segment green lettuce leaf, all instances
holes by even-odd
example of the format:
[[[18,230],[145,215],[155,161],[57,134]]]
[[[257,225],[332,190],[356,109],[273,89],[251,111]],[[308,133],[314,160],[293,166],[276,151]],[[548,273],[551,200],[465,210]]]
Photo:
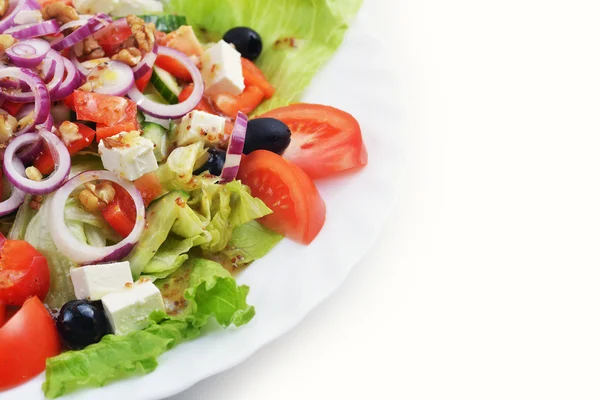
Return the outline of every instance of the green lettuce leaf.
[[[173,236],[168,237],[143,270],[144,275],[150,275],[156,278],[165,278],[177,270],[189,257],[188,252],[193,248],[207,241],[207,237],[199,235],[194,237],[183,239],[179,239]]]
[[[46,381],[42,387],[47,398],[55,398],[81,388],[103,386],[113,381],[127,377],[149,373],[157,367],[157,357],[181,342],[198,337],[201,333],[201,328],[213,317],[223,328],[232,325],[240,326],[249,322],[255,314],[254,307],[247,305],[248,286],[237,286],[234,278],[219,264],[206,260],[196,259],[188,262],[185,267],[189,269],[185,286],[190,286],[185,290],[184,297],[190,311],[178,316],[168,316],[164,313],[154,313],[152,325],[144,330],[135,332],[125,336],[107,335],[98,343],[79,351],[70,351],[46,360]],[[157,285],[161,288],[161,281],[157,281]]]
[[[263,103],[254,113],[258,114],[299,100],[302,93],[320,67],[330,58],[341,43],[349,24],[361,6],[363,0],[290,0],[282,1],[260,0],[171,0],[167,6],[167,11],[187,16],[189,23],[193,25],[203,41],[218,41],[228,29],[239,26],[251,27],[261,35],[263,42],[263,51],[257,63],[276,90],[275,95],[269,100]],[[204,32],[210,33],[203,37]]]
[[[230,260],[237,260],[231,264],[237,267],[243,266],[263,257],[278,243],[283,239],[283,236],[266,228],[256,221],[252,221],[240,226],[234,230],[230,241],[222,253]]]

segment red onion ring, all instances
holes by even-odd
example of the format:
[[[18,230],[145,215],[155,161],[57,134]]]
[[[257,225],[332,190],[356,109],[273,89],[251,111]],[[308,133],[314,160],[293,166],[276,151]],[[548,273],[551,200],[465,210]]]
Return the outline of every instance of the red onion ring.
[[[80,27],[70,34],[64,37],[53,42],[51,45],[53,49],[59,51],[72,46],[75,44],[80,42],[89,36],[93,34],[104,27],[108,22],[102,17],[94,16],[88,20],[86,24]]]
[[[158,55],[157,56],[158,46],[156,42],[151,52],[145,54],[139,63],[133,69],[134,79],[136,80],[144,76],[147,72],[151,70],[154,65]]]
[[[45,122],[49,116],[50,106],[50,96],[45,84],[39,77],[29,70],[15,67],[8,67],[0,70],[0,79],[8,77],[15,78],[26,83],[29,87],[34,98],[35,104],[33,112],[35,117],[32,123],[24,127],[19,131],[14,134],[17,136],[26,132],[33,126]],[[6,95],[6,89],[0,87],[0,93],[1,93]]]
[[[237,116],[231,136],[226,155],[225,162],[222,170],[220,182],[224,183],[229,182],[236,178],[239,168],[242,156],[246,135],[248,120],[247,116],[240,112],[238,112]]]
[[[20,67],[32,68],[40,64],[48,53],[50,49],[50,45],[47,41],[40,39],[29,39],[18,42],[6,50],[7,57],[17,66]]]
[[[140,193],[132,183],[121,178],[117,174],[107,171],[88,171],[80,174],[67,181],[63,186],[54,193],[51,203],[50,223],[52,239],[59,250],[76,263],[85,264],[100,262],[118,261],[128,255],[139,240],[145,225],[145,207]],[[73,237],[64,220],[65,205],[70,195],[77,187],[92,180],[105,180],[113,182],[121,186],[132,196],[136,209],[136,221],[133,229],[129,235],[117,244],[105,247],[94,247],[80,241]]]
[[[19,25],[24,25],[42,22],[43,20],[40,10],[20,10],[16,15],[13,21],[14,24]]]
[[[53,35],[59,31],[59,25],[56,20],[53,19],[41,22],[16,26],[8,29],[3,33],[12,35],[15,39],[25,39],[44,36],[49,35]]]
[[[50,95],[54,94],[58,89],[64,77],[64,58],[54,50],[50,49],[46,58],[42,61],[41,65],[42,69],[41,74],[46,80],[51,77],[50,81],[46,83],[46,87]],[[35,102],[35,96],[32,91],[15,90],[17,87],[22,89],[29,86],[21,80],[15,83],[14,79],[0,81],[0,88],[11,88],[14,90],[6,90],[1,92],[7,100],[20,103]]]
[[[34,161],[37,156],[43,149],[43,140],[40,138],[37,142],[32,144],[28,147],[20,151],[16,156],[25,164],[29,164]]]
[[[118,61],[109,61],[99,65],[90,72],[87,76],[87,83],[91,85],[93,92],[116,96],[123,96],[134,86],[134,75],[131,68],[125,63]]]
[[[60,187],[68,176],[71,166],[71,160],[69,152],[64,143],[55,135],[49,132],[46,129],[40,128],[37,133],[29,133],[21,135],[10,142],[5,151],[3,163],[7,179],[17,188],[34,195],[42,195],[50,193],[54,191]],[[40,136],[47,144],[56,167],[55,171],[47,178],[41,181],[36,181],[29,179],[21,174],[14,166],[13,161],[16,157],[17,151],[24,146],[34,144],[39,140]]]
[[[51,95],[51,99],[54,101],[62,100],[70,94],[77,88],[80,86],[82,81],[80,72],[78,71],[70,60],[63,58],[64,66],[67,74],[63,82],[59,86],[57,90]]]
[[[139,109],[152,116],[159,118],[166,118],[177,119],[182,117],[192,110],[201,100],[204,88],[204,84],[199,70],[186,55],[176,50],[162,46],[158,46],[157,55],[165,55],[174,58],[179,62],[187,69],[191,76],[194,84],[194,88],[188,99],[178,104],[172,105],[167,105],[156,102],[144,96],[134,85],[127,94],[133,101],[137,103]]]
[[[8,199],[0,203],[0,217],[11,213],[18,209],[24,201],[26,193],[15,187],[11,187],[11,194]],[[13,161],[15,170],[18,171],[24,175],[25,169],[23,163],[17,157]]]

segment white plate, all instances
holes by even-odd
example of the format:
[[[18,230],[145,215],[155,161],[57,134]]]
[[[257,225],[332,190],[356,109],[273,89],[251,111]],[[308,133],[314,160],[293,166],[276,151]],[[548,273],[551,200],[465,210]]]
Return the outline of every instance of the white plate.
[[[375,38],[369,32],[376,31],[375,2],[367,1],[347,35],[346,40],[333,59],[314,80],[305,97],[304,101],[332,105],[351,113],[359,120],[369,153],[369,165],[359,173],[322,181],[317,184],[327,206],[327,221],[322,232],[308,248],[285,240],[266,257],[253,265],[239,276],[239,281],[250,286],[249,303],[255,305],[257,313],[252,322],[239,329],[213,330],[197,340],[183,344],[160,357],[159,366],[152,374],[117,382],[103,388],[76,392],[61,399],[103,400],[108,399],[159,399],[181,392],[201,380],[239,364],[263,346],[284,334],[295,326],[316,306],[335,291],[358,261],[365,256],[376,238],[396,199],[401,157],[400,134],[394,120],[401,118],[397,102],[393,48],[383,47],[384,38]],[[1,400],[44,399],[41,388],[44,379],[42,375],[26,384],[0,395]]]

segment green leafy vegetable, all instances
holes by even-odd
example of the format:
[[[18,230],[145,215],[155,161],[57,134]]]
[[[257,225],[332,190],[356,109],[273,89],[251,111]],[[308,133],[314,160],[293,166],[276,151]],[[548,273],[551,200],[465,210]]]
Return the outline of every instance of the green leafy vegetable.
[[[234,265],[239,267],[246,265],[258,259],[263,257],[278,243],[283,239],[283,236],[266,228],[256,221],[251,221],[235,229],[229,243],[223,252],[229,260],[235,260]]]
[[[173,236],[168,237],[147,265],[143,268],[143,273],[158,278],[165,278],[182,266],[182,265],[189,257],[188,252],[193,248],[207,241],[206,236],[199,236],[183,239],[179,239]]]
[[[341,43],[349,24],[361,6],[363,0],[290,0],[282,1],[260,0],[171,0],[167,7],[167,11],[188,16],[188,21],[196,28],[199,35],[206,30],[211,34],[203,40],[219,40],[226,31],[234,27],[243,26],[251,27],[261,35],[263,42],[263,52],[257,63],[276,90],[275,95],[256,110],[257,114],[300,100],[301,94],[320,67],[330,58]]]
[[[154,23],[157,30],[168,33],[177,29],[183,25],[187,25],[187,20],[185,16],[179,15],[168,15],[141,15],[140,18],[144,19],[145,22]]]
[[[255,314],[254,307],[247,305],[246,298],[249,290],[247,286],[238,286],[232,276],[218,264],[207,260],[197,259],[187,263],[190,272],[185,283],[189,287],[183,295],[188,305],[187,312],[177,316],[168,316],[163,313],[154,313],[154,324],[142,331],[134,332],[126,336],[107,335],[98,343],[79,351],[70,351],[46,360],[46,381],[43,386],[46,397],[55,398],[84,387],[99,387],[116,380],[131,376],[149,373],[157,367],[157,357],[179,343],[199,336],[204,325],[212,318],[224,327],[231,325],[240,326],[249,322]],[[161,281],[156,283],[161,288]]]

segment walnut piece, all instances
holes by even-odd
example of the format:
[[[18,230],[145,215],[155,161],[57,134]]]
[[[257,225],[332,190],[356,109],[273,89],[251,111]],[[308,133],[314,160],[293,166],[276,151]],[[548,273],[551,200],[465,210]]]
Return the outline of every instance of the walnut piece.
[[[79,19],[78,13],[73,7],[69,6],[64,3],[60,2],[54,2],[49,4],[42,9],[42,16],[45,20],[56,19],[60,25]]]
[[[0,51],[4,51],[15,43],[15,38],[8,34],[0,34]]]
[[[41,173],[37,168],[33,166],[30,166],[25,169],[25,174],[28,179],[35,181],[40,181],[43,179],[43,175]]]
[[[8,142],[13,135],[17,128],[17,122],[16,118],[8,114],[0,114],[0,143],[4,143]]]
[[[134,15],[128,15],[126,18],[127,23],[131,29],[136,42],[138,48],[146,52],[150,52],[154,48],[156,27],[153,23],[147,23],[142,19]]]
[[[60,126],[58,130],[58,135],[61,139],[67,146],[83,137],[79,132],[79,127],[75,124],[69,121],[64,121]]]
[[[123,62],[128,65],[132,67],[137,65],[141,61],[142,57],[140,50],[134,47],[129,48],[120,50],[119,53],[115,54],[112,58],[114,60]]]
[[[96,185],[89,182],[83,185],[87,188],[79,192],[79,199],[84,209],[89,212],[95,212],[106,208],[108,203],[110,203],[114,198],[116,194],[114,188],[110,182],[103,182]]]
[[[87,60],[100,58],[105,57],[105,52],[99,44],[94,38],[93,36],[89,36],[83,40],[83,45],[82,54]]]

